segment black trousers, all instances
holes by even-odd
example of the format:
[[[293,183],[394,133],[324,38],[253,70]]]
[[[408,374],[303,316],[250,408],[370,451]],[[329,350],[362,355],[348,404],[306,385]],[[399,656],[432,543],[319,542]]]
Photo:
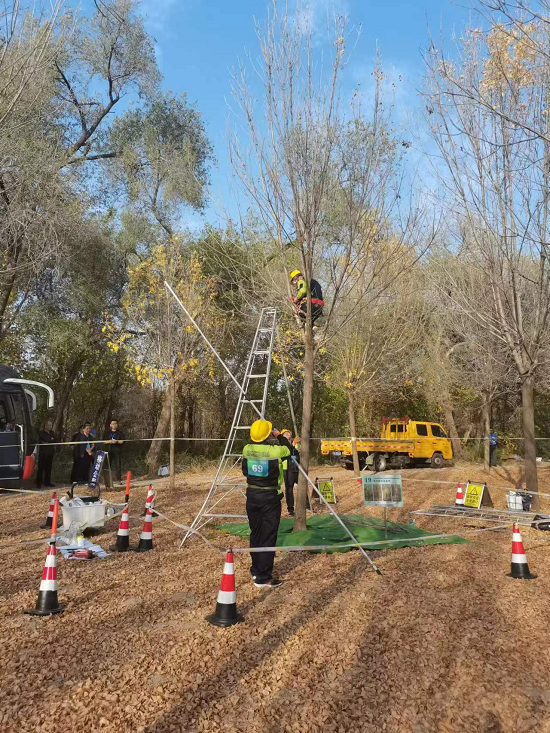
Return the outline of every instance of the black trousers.
[[[317,304],[312,304],[311,310],[312,320],[312,325],[319,318],[323,315],[323,307]],[[305,321],[307,314],[307,302],[300,304],[297,311],[298,315],[301,319]]]
[[[39,453],[36,480],[36,485],[39,486],[51,484],[51,474],[54,455],[43,455]]]
[[[490,467],[495,467],[498,465],[497,460],[497,446],[495,445],[490,445]]]
[[[281,496],[276,489],[257,489],[250,486],[247,491],[246,509],[251,532],[250,537],[250,548],[275,546],[281,515]],[[268,581],[272,578],[275,552],[265,552],[251,553],[251,573],[255,580],[259,582]]]
[[[115,478],[118,482],[122,482],[122,456],[121,451],[108,451],[109,459],[109,463],[114,480]],[[107,471],[107,467],[105,467],[104,471]]]
[[[288,511],[293,513],[294,509],[294,486],[297,482],[298,475],[296,471],[292,471],[288,469],[283,472],[284,476],[285,492],[285,497]]]

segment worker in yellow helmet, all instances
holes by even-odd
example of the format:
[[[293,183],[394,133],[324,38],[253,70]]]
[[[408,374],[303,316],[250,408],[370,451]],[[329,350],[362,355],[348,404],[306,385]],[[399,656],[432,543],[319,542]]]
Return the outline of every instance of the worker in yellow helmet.
[[[296,295],[291,297],[291,301],[295,303],[295,307],[296,313],[301,320],[305,321],[307,314],[307,287],[305,278],[300,270],[295,270],[290,273],[290,281],[296,291]],[[324,304],[322,290],[320,284],[314,279],[312,279],[310,285],[312,325],[317,319],[323,315],[323,308]]]
[[[283,472],[282,460],[291,454],[291,447],[287,439],[283,437],[279,431],[273,429],[272,423],[264,419],[254,421],[250,429],[251,443],[245,445],[242,455],[242,471],[247,480],[246,508],[250,529],[250,548],[275,546],[281,517],[281,507]],[[274,551],[251,553],[251,573],[255,587],[263,588],[275,588],[280,586],[283,582],[273,576]]]

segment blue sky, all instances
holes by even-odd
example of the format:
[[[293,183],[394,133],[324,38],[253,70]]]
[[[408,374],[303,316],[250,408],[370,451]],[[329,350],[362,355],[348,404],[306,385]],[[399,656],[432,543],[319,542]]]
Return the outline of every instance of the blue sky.
[[[225,136],[228,107],[230,69],[249,51],[256,56],[258,49],[254,26],[254,17],[261,21],[266,15],[267,1],[257,0],[143,0],[141,7],[148,31],[155,37],[160,69],[164,76],[164,87],[178,93],[185,92],[203,115],[209,137],[216,150],[217,166],[212,172],[212,200],[202,220],[220,223],[220,200],[233,213],[237,210],[230,194],[231,170],[226,150]],[[348,16],[350,26],[362,25],[361,35],[346,72],[346,84],[350,90],[358,83],[369,84],[377,42],[381,53],[383,65],[390,78],[399,79],[396,101],[399,118],[404,125],[419,106],[416,90],[422,86],[423,65],[421,53],[427,42],[429,30],[438,38],[441,28],[448,41],[468,23],[470,11],[462,5],[443,0],[379,1],[355,0],[301,0],[302,11],[321,30],[328,11]],[[200,225],[201,220],[193,216],[187,222],[194,226]],[[91,0],[84,0],[83,9],[87,12]]]

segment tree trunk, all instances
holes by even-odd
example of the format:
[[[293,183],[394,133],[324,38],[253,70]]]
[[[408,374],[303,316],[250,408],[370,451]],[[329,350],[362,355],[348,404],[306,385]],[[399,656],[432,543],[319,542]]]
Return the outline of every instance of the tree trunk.
[[[524,445],[525,476],[526,488],[531,491],[538,492],[538,481],[536,461],[536,448],[535,433],[534,410],[534,386],[532,376],[526,376],[522,382],[522,413]],[[539,496],[533,496],[532,509],[538,510],[540,505]]]
[[[352,454],[354,471],[354,475],[359,478],[360,474],[360,468],[357,448],[356,433],[355,406],[355,400],[353,392],[350,390],[348,393],[348,401],[349,421],[350,433],[352,448]]]
[[[169,390],[171,392],[170,409],[170,461],[169,459],[170,467],[170,488],[175,489],[175,384],[175,380],[172,378]]]
[[[490,405],[487,397],[485,397],[482,409],[484,451],[484,468],[486,472],[490,471],[490,452],[489,435],[491,431],[490,420]]]
[[[169,429],[171,416],[171,407],[173,399],[173,391],[170,384],[164,395],[160,414],[154,436],[156,438],[161,437],[165,437]],[[158,440],[153,440],[147,455],[146,461],[149,471],[149,476],[154,476],[158,468],[160,460],[160,456],[164,441]],[[174,391],[177,391],[178,385],[176,383]]]
[[[69,401],[74,385],[75,380],[82,364],[82,360],[78,359],[70,368],[61,388],[56,395],[55,416],[53,420],[53,430],[57,435],[61,436],[61,432],[63,427],[63,417]],[[74,426],[77,428],[80,426]]]
[[[313,396],[314,366],[314,343],[312,326],[309,314],[306,320],[304,335],[304,383],[300,460],[300,465],[307,474],[309,467]],[[294,532],[306,529],[306,502],[308,490],[308,484],[304,476],[300,471],[296,495]]]
[[[460,458],[462,453],[462,446],[454,418],[453,410],[450,405],[446,404],[443,408],[445,421],[451,440],[453,451],[453,458]]]

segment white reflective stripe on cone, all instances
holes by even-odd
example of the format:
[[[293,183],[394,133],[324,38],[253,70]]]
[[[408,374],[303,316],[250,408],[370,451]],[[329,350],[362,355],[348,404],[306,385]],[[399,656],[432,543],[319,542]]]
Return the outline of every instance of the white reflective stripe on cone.
[[[152,539],[152,532],[142,532],[141,535],[140,539],[144,540],[151,539]]]
[[[47,580],[42,580],[40,585],[39,592],[52,591],[57,591],[57,580],[45,579]]]
[[[236,604],[236,591],[227,591],[219,590],[218,595],[217,602],[224,604]]]
[[[118,536],[129,536],[129,529],[119,529],[118,532]]]
[[[230,563],[226,562],[224,564],[223,575],[233,575],[235,574],[234,567],[234,563]]]
[[[527,564],[526,554],[519,555],[517,554],[512,554],[511,558],[511,562],[517,564]]]
[[[517,532],[518,533],[514,532],[513,534],[512,541],[515,542],[522,542],[522,540],[521,533]]]

